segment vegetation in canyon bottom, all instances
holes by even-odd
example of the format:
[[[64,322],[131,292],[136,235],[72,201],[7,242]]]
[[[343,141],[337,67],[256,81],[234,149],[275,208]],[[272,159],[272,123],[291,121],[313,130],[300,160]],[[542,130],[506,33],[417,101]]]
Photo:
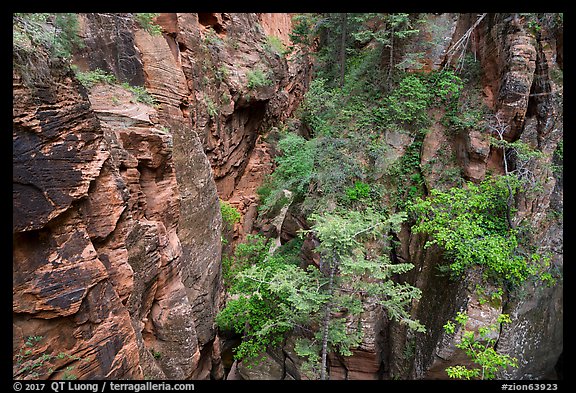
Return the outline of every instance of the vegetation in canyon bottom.
[[[294,350],[304,361],[302,369],[310,379],[327,379],[327,354],[333,353],[348,357],[363,340],[362,314],[369,308],[380,307],[389,318],[404,324],[417,335],[427,329],[410,315],[410,306],[422,296],[420,290],[402,279],[414,265],[390,260],[390,252],[402,224],[429,236],[426,248],[434,245],[442,248],[447,263],[440,270],[454,279],[462,278],[470,269],[480,269],[485,281],[511,292],[528,279],[540,280],[548,285],[555,285],[547,257],[536,250],[528,252],[519,228],[510,227],[510,215],[514,213],[509,202],[514,195],[525,190],[523,180],[517,173],[493,174],[478,184],[452,177],[430,190],[426,190],[420,156],[422,143],[432,124],[431,114],[444,107],[442,122],[448,133],[457,133],[488,121],[489,110],[470,100],[473,93],[464,93],[464,87],[473,92],[478,82],[477,65],[467,57],[458,71],[450,68],[425,73],[405,71],[418,62],[394,63],[394,53],[408,37],[418,33],[419,20],[408,14],[297,15],[292,40],[300,45],[299,56],[315,56],[315,75],[296,116],[310,132],[306,137],[284,128],[277,146],[280,153],[275,159],[275,170],[259,190],[261,215],[271,217],[289,202],[311,225],[291,242],[314,238],[319,259],[316,263],[302,261],[297,247],[270,254],[268,241],[263,236],[249,236],[246,242],[237,246],[235,254],[225,257],[224,272],[230,298],[216,320],[219,327],[242,335],[242,341],[235,353],[235,359],[253,364],[263,357],[267,348],[282,345],[289,334],[295,336]],[[458,345],[481,368],[451,367],[445,370],[450,378],[469,379],[473,378],[492,379],[503,368],[516,366],[516,359],[496,352],[489,332],[510,321],[504,314],[494,326],[482,327],[479,338],[467,330]],[[395,159],[385,137],[392,133],[410,142],[403,154]],[[533,150],[519,142],[517,147],[530,152],[525,159],[537,159]],[[384,27],[376,31],[364,28],[366,20]],[[319,37],[320,44],[312,54],[313,37]],[[454,334],[455,325],[448,321],[445,330]],[[284,196],[284,190],[292,191],[294,198],[288,201]],[[499,145],[506,150],[516,147]]]

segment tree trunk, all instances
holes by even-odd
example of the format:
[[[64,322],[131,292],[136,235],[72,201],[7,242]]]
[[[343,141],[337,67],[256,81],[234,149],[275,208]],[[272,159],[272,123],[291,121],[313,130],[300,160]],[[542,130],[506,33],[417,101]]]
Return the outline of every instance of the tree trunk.
[[[321,374],[320,379],[323,380],[327,380],[327,363],[328,341],[329,325],[332,302],[331,298],[333,289],[333,282],[336,265],[335,261],[332,261],[330,268],[329,276],[328,291],[330,296],[330,300],[326,303],[325,310],[323,325],[322,356]]]
[[[346,41],[347,19],[347,14],[342,12],[341,17],[341,31],[340,54],[340,87],[343,87],[345,78],[345,73],[346,51]]]

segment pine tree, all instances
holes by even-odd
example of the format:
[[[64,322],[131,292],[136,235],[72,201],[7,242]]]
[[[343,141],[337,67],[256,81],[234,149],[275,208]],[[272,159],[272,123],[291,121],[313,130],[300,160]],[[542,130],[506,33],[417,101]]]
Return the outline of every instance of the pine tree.
[[[311,216],[315,223],[311,230],[321,243],[317,250],[321,255],[321,265],[319,269],[311,265],[305,270],[278,255],[264,256],[259,250],[254,250],[255,263],[236,274],[230,292],[235,298],[228,303],[217,319],[218,326],[243,334],[243,341],[236,353],[236,359],[257,360],[269,346],[280,344],[286,336],[297,330],[303,333],[296,341],[296,353],[306,359],[304,370],[310,371],[309,377],[326,379],[328,371],[327,361],[328,353],[336,352],[343,356],[352,356],[351,350],[361,344],[363,334],[359,318],[367,301],[379,303],[391,318],[407,324],[416,331],[425,332],[424,326],[411,318],[408,309],[412,300],[420,298],[420,290],[408,284],[394,282],[391,277],[412,269],[413,265],[407,263],[393,264],[386,255],[386,235],[390,230],[397,231],[400,224],[406,217],[404,213],[387,217],[381,213],[368,209],[362,211],[344,211]],[[369,241],[380,244],[378,249],[368,249],[364,244]],[[259,249],[264,249],[265,244],[255,242]]]
[[[416,320],[412,320],[407,309],[412,300],[420,298],[420,290],[406,283],[396,283],[390,278],[396,274],[403,274],[414,267],[410,263],[393,264],[387,256],[385,244],[386,235],[390,230],[398,231],[400,223],[407,217],[403,212],[389,217],[368,208],[363,211],[347,211],[310,216],[316,222],[311,230],[321,242],[317,250],[321,255],[321,264],[320,269],[327,279],[327,283],[322,289],[328,296],[328,300],[323,306],[320,346],[321,358],[320,379],[327,379],[328,368],[327,363],[328,352],[335,351],[347,357],[352,354],[351,349],[361,343],[362,337],[361,325],[347,324],[363,312],[363,306],[369,299],[381,305],[391,318],[407,324],[410,328],[423,333],[426,329]],[[372,253],[364,246],[367,241],[383,241],[383,249]]]

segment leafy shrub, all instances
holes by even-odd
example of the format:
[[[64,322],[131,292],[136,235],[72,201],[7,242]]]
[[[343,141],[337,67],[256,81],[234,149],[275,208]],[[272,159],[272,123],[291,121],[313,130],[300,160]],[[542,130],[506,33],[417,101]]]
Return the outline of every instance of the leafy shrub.
[[[210,117],[212,118],[216,118],[218,114],[218,109],[215,102],[208,96],[205,96],[205,100],[207,112]]]
[[[426,110],[432,98],[432,93],[420,77],[416,75],[408,75],[402,79],[398,87],[392,91],[385,101],[389,117],[395,121],[401,123],[416,122],[419,124],[425,124],[428,120]]]
[[[34,52],[36,46],[42,46],[50,51],[53,56],[69,58],[75,49],[84,47],[84,44],[78,34],[79,27],[78,20],[78,15],[74,13],[59,13],[55,14],[43,13],[15,13],[13,16],[13,46],[30,53]]]
[[[139,25],[143,29],[153,36],[158,36],[162,34],[162,28],[152,20],[160,14],[156,13],[136,13],[135,18]]]
[[[235,224],[241,221],[241,215],[239,211],[226,201],[219,200],[221,212],[222,220],[227,230],[232,230]]]
[[[518,367],[518,363],[517,359],[504,354],[499,354],[495,349],[496,341],[494,338],[490,338],[490,334],[500,331],[502,324],[512,323],[508,314],[501,314],[493,324],[486,326],[481,326],[478,330],[478,338],[473,331],[464,331],[460,342],[456,344],[456,347],[464,351],[473,363],[477,364],[480,368],[470,368],[459,365],[446,368],[446,372],[450,378],[467,380],[474,379],[491,380],[496,378],[497,372],[508,367]],[[455,320],[460,328],[464,328],[468,319],[468,315],[462,312],[458,312]],[[456,330],[456,324],[449,320],[444,326],[445,333],[454,334]]]
[[[88,89],[92,88],[95,85],[100,83],[111,84],[116,84],[119,82],[114,75],[97,68],[95,70],[83,72],[79,71],[77,67],[73,65],[72,67],[75,72],[76,77],[83,86]],[[141,86],[131,86],[126,82],[122,82],[120,86],[131,93],[136,101],[136,102],[140,102],[151,106],[156,104],[155,100],[145,88]]]
[[[266,47],[270,50],[276,52],[281,55],[285,55],[286,49],[283,44],[279,37],[271,35],[270,35],[266,37]]]
[[[82,358],[61,352],[56,355],[44,352],[40,353],[36,347],[37,344],[45,338],[42,336],[28,336],[22,349],[21,347],[16,355],[16,369],[14,372],[14,378],[19,379],[26,379],[30,378],[35,379],[52,375],[56,371],[57,363],[63,360],[68,364],[74,361],[90,362],[90,358]],[[72,366],[67,366],[63,372],[62,379],[69,380],[77,379],[77,376],[70,373],[76,367]]]
[[[319,135],[327,136],[332,134],[331,121],[336,117],[339,98],[336,91],[327,88],[327,80],[320,78],[315,78],[310,84],[309,88],[305,94],[299,109],[301,113],[301,119],[313,129],[315,135]]]
[[[85,72],[81,72],[75,67],[73,67],[77,78],[83,86],[89,89],[95,85],[99,83],[114,84],[118,82],[115,76],[105,71],[98,68],[94,70]]]
[[[123,88],[131,92],[137,102],[143,103],[152,106],[156,104],[156,100],[152,97],[145,87],[139,86],[132,86],[125,82],[124,81],[121,85]]]
[[[256,89],[258,88],[272,85],[272,82],[266,74],[262,70],[256,69],[258,70],[251,70],[247,72],[247,88],[250,90]]]
[[[408,209],[416,214],[419,221],[411,229],[417,233],[430,233],[433,239],[426,243],[426,248],[435,243],[443,248],[451,262],[446,269],[456,277],[462,275],[466,270],[474,266],[478,266],[483,269],[484,277],[498,283],[519,284],[529,277],[540,273],[538,263],[530,263],[530,261],[539,262],[540,258],[535,254],[528,258],[520,252],[516,229],[509,228],[506,216],[507,212],[508,187],[511,177],[500,176],[495,178],[488,178],[479,184],[468,182],[464,188],[454,187],[445,192],[433,189],[427,199],[418,198]],[[513,191],[518,183],[512,183]]]
[[[282,153],[276,159],[277,167],[272,176],[269,184],[270,190],[266,190],[267,198],[263,201],[265,206],[270,207],[275,203],[275,200],[283,195],[282,190],[285,189],[295,193],[298,197],[304,195],[308,189],[309,185],[314,169],[314,145],[298,135],[289,133],[282,137],[278,143],[278,150]],[[263,190],[260,190],[260,196],[264,195]]]
[[[369,185],[360,181],[356,181],[354,187],[346,188],[346,194],[347,198],[351,201],[355,201],[363,199],[369,197],[371,189]]]
[[[226,266],[223,272],[225,282],[229,287],[228,292],[234,296],[216,317],[216,323],[220,329],[233,331],[244,335],[243,341],[234,351],[234,357],[239,360],[244,360],[249,367],[257,362],[268,346],[277,346],[283,341],[285,334],[293,329],[292,312],[294,305],[291,300],[291,292],[308,283],[305,271],[299,268],[293,263],[292,252],[284,250],[283,254],[273,256],[268,254],[269,245],[267,239],[259,235],[248,235],[245,243],[238,244],[233,257],[227,260]]]

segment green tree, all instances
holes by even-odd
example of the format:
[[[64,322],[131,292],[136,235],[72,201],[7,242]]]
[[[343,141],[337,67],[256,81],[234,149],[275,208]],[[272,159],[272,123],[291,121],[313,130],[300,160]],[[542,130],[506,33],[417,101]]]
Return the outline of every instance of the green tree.
[[[284,253],[279,249],[275,255],[268,255],[269,243],[263,236],[249,236],[246,242],[238,245],[231,263],[224,267],[225,280],[230,286],[228,292],[232,297],[221,312],[217,315],[216,322],[220,329],[232,331],[243,335],[242,343],[235,349],[235,358],[247,362],[249,366],[257,362],[269,346],[279,345],[287,334],[297,327],[303,327],[309,324],[311,315],[317,313],[321,306],[328,298],[318,290],[323,284],[323,279],[317,269],[304,270],[297,266],[295,259],[290,257],[290,253]]]
[[[49,50],[53,56],[68,58],[72,55],[73,50],[84,47],[84,44],[78,34],[79,28],[78,15],[73,13],[58,13],[54,14],[44,13],[15,13],[13,16],[13,43],[14,47],[25,52],[32,53],[36,50],[36,46],[41,46]]]
[[[221,214],[224,225],[227,230],[233,230],[235,224],[241,221],[241,213],[234,207],[228,202],[224,201],[220,199],[219,201],[220,205]]]
[[[160,13],[136,13],[135,18],[139,25],[143,29],[153,36],[160,36],[162,33],[162,29],[159,25],[154,22],[154,18],[158,17]]]
[[[509,367],[518,368],[517,359],[505,354],[500,354],[495,350],[496,339],[490,336],[500,331],[502,324],[511,323],[511,320],[508,314],[501,314],[493,324],[480,327],[477,334],[473,331],[464,330],[460,340],[455,346],[464,351],[471,361],[479,366],[479,368],[470,368],[461,365],[453,366],[446,368],[446,372],[450,378],[459,379],[477,379],[488,380],[495,379],[498,372]],[[454,334],[457,328],[464,329],[468,319],[468,315],[462,312],[458,312],[455,320],[456,324],[449,320],[444,326],[444,329],[447,334]]]
[[[463,187],[454,187],[445,192],[433,188],[428,198],[420,198],[410,207],[410,211],[416,213],[419,221],[411,228],[414,233],[427,233],[433,236],[426,244],[426,248],[435,243],[443,248],[447,257],[452,261],[447,268],[456,278],[473,266],[479,266],[483,271],[485,277],[500,283],[504,281],[514,284],[524,281],[530,275],[526,258],[518,253],[518,243],[515,231],[508,227],[506,218],[508,193],[508,183],[504,177],[489,178],[478,184],[469,182]]]
[[[414,267],[410,263],[393,264],[387,256],[385,247],[377,252],[370,253],[363,242],[369,241],[386,240],[384,235],[390,231],[398,231],[400,223],[406,218],[405,214],[398,214],[388,217],[371,209],[363,211],[347,211],[310,216],[315,223],[311,230],[321,243],[317,250],[321,256],[320,269],[328,281],[323,289],[329,299],[323,306],[323,313],[317,341],[320,345],[321,360],[320,379],[327,379],[327,352],[335,351],[345,356],[352,355],[350,349],[361,343],[362,333],[359,324],[350,332],[346,324],[350,317],[358,316],[363,310],[363,305],[369,298],[383,306],[390,318],[407,324],[410,328],[423,333],[426,329],[418,321],[411,318],[407,308],[413,300],[421,296],[420,290],[406,283],[396,283],[390,278],[396,274],[403,274]]]
[[[312,216],[315,224],[310,231],[320,240],[321,265],[319,269],[313,266],[303,269],[296,264],[298,260],[277,252],[273,255],[267,255],[267,242],[255,243],[245,259],[239,258],[238,249],[234,261],[233,274],[229,278],[231,299],[217,317],[217,323],[220,328],[243,334],[243,339],[235,354],[236,359],[251,361],[258,360],[269,345],[279,345],[288,333],[293,333],[296,329],[303,333],[297,338],[296,353],[306,359],[305,366],[314,373],[311,377],[327,378],[327,353],[336,352],[343,356],[352,356],[351,350],[361,343],[363,335],[359,317],[368,301],[381,305],[392,319],[405,323],[411,328],[421,332],[425,329],[419,322],[411,318],[407,309],[413,300],[419,298],[420,290],[405,283],[395,283],[391,277],[412,269],[412,264],[392,264],[386,254],[387,248],[385,234],[392,230],[397,230],[406,215],[400,214],[389,217],[368,209],[364,211],[348,211]],[[379,242],[379,249],[368,250],[364,244],[367,240]],[[321,358],[321,366],[314,362]]]
[[[418,198],[409,208],[410,212],[415,213],[417,221],[412,227],[413,233],[426,233],[432,236],[425,247],[436,244],[442,248],[451,263],[440,268],[444,271],[451,273],[454,278],[459,277],[471,268],[480,268],[484,278],[498,285],[505,285],[509,288],[514,288],[532,276],[548,283],[554,282],[550,274],[545,271],[549,269],[549,259],[537,253],[528,253],[518,239],[519,231],[508,224],[509,200],[509,193],[517,190],[519,181],[514,175],[489,177],[479,184],[469,182],[463,187],[454,187],[445,192],[433,188],[427,198]]]

